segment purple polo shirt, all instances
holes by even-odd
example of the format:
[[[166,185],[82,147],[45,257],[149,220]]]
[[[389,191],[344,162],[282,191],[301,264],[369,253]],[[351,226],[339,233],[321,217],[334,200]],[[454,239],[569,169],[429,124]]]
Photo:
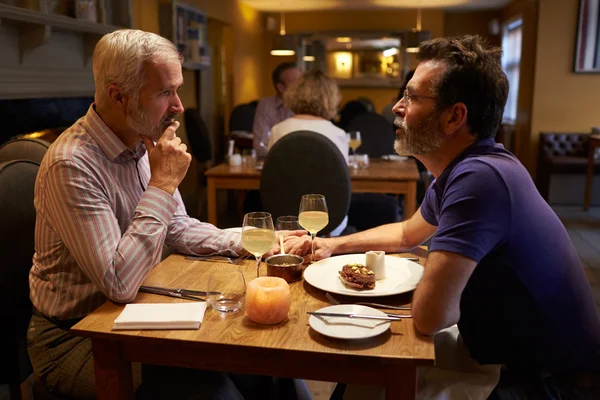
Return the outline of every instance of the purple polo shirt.
[[[459,329],[472,358],[483,364],[505,364],[510,368],[528,371],[544,369],[557,373],[574,373],[584,371],[600,371],[600,322],[588,282],[577,254],[564,227],[556,215],[540,195],[528,173],[516,157],[491,138],[474,143],[452,162],[430,186],[421,207],[421,213],[427,222],[438,227],[430,246],[430,251],[447,251],[463,255],[478,263],[461,296]]]

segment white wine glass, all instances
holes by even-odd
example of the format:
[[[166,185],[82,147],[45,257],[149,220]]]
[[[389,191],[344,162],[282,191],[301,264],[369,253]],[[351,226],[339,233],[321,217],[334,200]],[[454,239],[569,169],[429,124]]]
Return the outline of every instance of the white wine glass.
[[[302,196],[302,197],[299,209],[299,224],[311,234],[311,263],[314,259],[314,242],[316,234],[321,230],[326,227],[329,222],[328,211],[325,196],[320,194],[307,194]]]
[[[349,146],[352,151],[352,162],[350,163],[353,168],[357,168],[358,167],[356,158],[356,150],[360,147],[362,143],[361,139],[361,135],[359,131],[349,131],[348,133],[347,131],[347,135]]]
[[[257,261],[257,277],[260,277],[260,263],[263,255],[269,251],[275,245],[275,235],[273,222],[271,214],[266,212],[251,212],[244,216],[242,232],[242,245],[244,249],[255,256]]]

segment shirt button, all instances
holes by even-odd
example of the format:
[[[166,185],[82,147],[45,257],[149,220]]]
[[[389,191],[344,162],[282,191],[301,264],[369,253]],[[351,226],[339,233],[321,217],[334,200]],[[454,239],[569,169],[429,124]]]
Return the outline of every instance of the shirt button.
[[[232,239],[229,244],[230,246],[234,246],[234,242]]]

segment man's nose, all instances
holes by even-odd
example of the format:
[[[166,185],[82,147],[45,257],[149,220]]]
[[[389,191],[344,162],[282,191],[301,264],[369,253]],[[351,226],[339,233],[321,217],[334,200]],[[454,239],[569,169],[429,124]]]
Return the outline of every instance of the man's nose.
[[[176,94],[174,103],[171,106],[171,111],[175,113],[180,114],[184,112],[184,108],[180,98],[178,95],[177,96]]]
[[[405,104],[402,97],[397,103],[396,103],[392,109],[393,113],[398,116],[402,116],[403,117],[405,113]]]

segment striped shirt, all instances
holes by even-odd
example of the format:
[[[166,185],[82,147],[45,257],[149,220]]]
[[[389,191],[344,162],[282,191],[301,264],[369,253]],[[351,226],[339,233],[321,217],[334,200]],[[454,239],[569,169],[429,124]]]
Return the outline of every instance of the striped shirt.
[[[258,104],[254,119],[253,128],[253,147],[259,157],[266,156],[269,139],[270,131],[273,126],[295,115],[290,109],[286,107],[282,98],[278,95],[274,95],[260,100]]]
[[[118,302],[129,302],[133,300],[143,280],[160,260],[164,243],[176,251],[191,254],[229,254],[242,252],[240,234],[221,230],[188,216],[178,190],[172,196],[160,189],[148,185],[151,174],[145,146],[140,142],[133,151],[125,146],[100,118],[92,105],[85,116],[64,132],[50,147],[41,164],[36,182],[34,202],[37,214],[35,233],[35,252],[29,278],[31,299],[35,307],[47,316],[61,320],[84,317],[108,299]]]

